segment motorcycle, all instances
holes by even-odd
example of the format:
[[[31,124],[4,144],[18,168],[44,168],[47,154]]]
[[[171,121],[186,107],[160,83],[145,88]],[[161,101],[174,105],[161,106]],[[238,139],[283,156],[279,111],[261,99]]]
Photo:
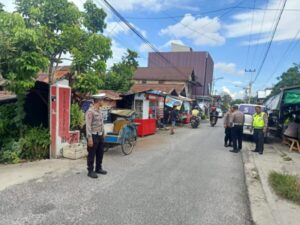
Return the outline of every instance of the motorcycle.
[[[216,116],[212,116],[210,119],[210,123],[213,128],[216,124],[218,119],[218,117]]]
[[[198,128],[198,127],[200,123],[200,117],[198,116],[192,116],[191,119],[190,124],[191,122],[191,127],[194,128]]]

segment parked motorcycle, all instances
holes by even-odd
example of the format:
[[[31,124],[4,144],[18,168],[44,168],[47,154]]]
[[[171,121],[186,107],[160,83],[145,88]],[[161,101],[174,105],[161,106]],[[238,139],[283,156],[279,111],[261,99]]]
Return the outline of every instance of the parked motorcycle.
[[[198,128],[198,127],[200,123],[200,117],[198,116],[192,116],[191,119],[190,124],[191,122],[191,127],[194,128]]]
[[[218,119],[218,117],[216,116],[212,116],[210,119],[210,123],[213,128],[216,124]]]

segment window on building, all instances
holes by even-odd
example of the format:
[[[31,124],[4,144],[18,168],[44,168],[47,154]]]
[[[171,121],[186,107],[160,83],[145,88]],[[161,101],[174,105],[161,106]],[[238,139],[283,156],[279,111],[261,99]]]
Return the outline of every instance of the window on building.
[[[164,84],[164,81],[160,81],[157,83],[161,84]]]
[[[146,80],[142,80],[142,84],[146,84],[148,82]]]

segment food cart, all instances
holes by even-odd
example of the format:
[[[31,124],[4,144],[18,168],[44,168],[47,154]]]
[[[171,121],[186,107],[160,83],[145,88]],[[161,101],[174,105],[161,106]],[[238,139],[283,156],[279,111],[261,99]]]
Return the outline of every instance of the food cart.
[[[139,123],[138,131],[137,132],[140,137],[153,134],[156,132],[157,122],[163,119],[164,113],[164,97],[162,93],[158,91],[152,90],[151,90],[139,93],[135,93],[134,100],[133,108],[136,112],[136,117],[135,122]]]

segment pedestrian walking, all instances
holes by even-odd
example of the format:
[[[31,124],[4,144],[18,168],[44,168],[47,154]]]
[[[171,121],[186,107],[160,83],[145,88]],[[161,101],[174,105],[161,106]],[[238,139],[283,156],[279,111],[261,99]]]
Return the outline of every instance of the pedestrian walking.
[[[253,135],[255,144],[256,144],[256,148],[253,150],[251,151],[255,152],[258,152],[259,154],[263,154],[264,148],[264,137],[267,131],[268,119],[268,117],[266,113],[261,111],[261,106],[256,106],[255,109],[256,113],[253,115],[252,124],[252,128],[254,131]]]
[[[230,118],[232,115],[233,108],[231,106],[227,113],[225,113],[224,118],[224,126],[225,130],[224,145],[226,147],[230,147],[232,146],[232,142],[231,131],[232,130],[230,122]]]
[[[233,148],[230,152],[237,153],[242,149],[242,145],[243,127],[245,118],[244,117],[244,113],[238,110],[238,106],[236,105],[235,105],[231,108],[233,108],[232,116],[230,118],[231,133]]]
[[[172,135],[176,132],[174,132],[176,124],[176,122],[178,115],[177,109],[177,105],[174,105],[170,113],[170,117],[171,127],[170,134]]]
[[[105,98],[105,94],[99,94],[91,96],[94,100],[94,104],[90,106],[90,107],[86,113],[86,125],[87,147],[88,154],[87,158],[87,162],[88,176],[92,178],[98,178],[98,174],[103,174],[103,175],[107,174],[107,171],[103,170],[102,166],[102,162],[104,153],[104,130],[103,115],[101,111],[101,108],[103,104],[103,99]],[[95,171],[94,168],[94,162],[95,164]]]

